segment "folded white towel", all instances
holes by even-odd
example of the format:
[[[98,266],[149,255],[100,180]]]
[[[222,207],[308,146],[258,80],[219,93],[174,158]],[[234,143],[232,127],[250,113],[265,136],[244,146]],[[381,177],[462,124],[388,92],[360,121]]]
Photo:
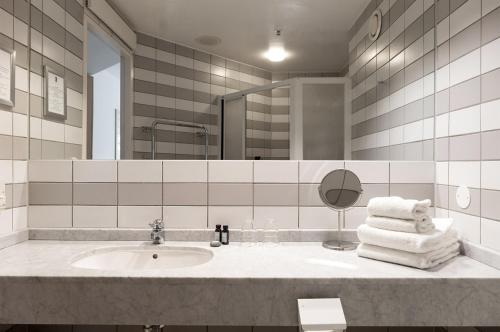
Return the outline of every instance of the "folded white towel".
[[[403,219],[416,219],[421,218],[426,215],[432,202],[428,199],[420,201],[411,199],[405,199],[395,196],[390,197],[376,197],[369,200],[367,208],[369,216],[379,216]]]
[[[362,243],[357,248],[357,252],[359,256],[402,265],[414,267],[421,269],[425,269],[434,267],[458,255],[459,255],[459,245],[457,241],[448,246],[440,249],[421,254],[413,253],[366,244]]]
[[[365,222],[369,226],[381,229],[396,231],[400,232],[415,233],[428,233],[434,230],[435,227],[431,220],[429,216],[425,215],[423,217],[416,220],[399,219],[386,217],[372,216],[368,216]]]
[[[416,253],[425,253],[449,246],[453,243],[458,241],[458,237],[455,230],[451,229],[452,219],[446,219],[436,220],[435,218],[434,222],[436,229],[431,232],[426,234],[398,232],[375,228],[365,224],[358,227],[357,234],[360,242],[373,245],[394,249]]]

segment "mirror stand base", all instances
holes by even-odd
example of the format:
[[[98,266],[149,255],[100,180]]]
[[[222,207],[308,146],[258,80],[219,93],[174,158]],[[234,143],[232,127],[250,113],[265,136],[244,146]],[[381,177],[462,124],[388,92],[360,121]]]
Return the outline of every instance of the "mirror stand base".
[[[348,241],[344,241],[332,240],[331,241],[327,241],[323,242],[323,247],[328,249],[342,251],[348,251],[357,249],[358,243]]]

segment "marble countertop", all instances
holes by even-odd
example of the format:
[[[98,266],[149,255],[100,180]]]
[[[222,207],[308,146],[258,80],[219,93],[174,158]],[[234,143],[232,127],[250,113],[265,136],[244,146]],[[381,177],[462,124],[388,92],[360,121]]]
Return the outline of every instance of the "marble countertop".
[[[258,244],[254,246],[242,246],[239,242],[216,248],[210,247],[208,243],[196,242],[168,242],[160,246],[181,247],[197,247],[211,250],[214,255],[210,261],[204,264],[192,267],[157,270],[127,270],[107,271],[72,267],[71,263],[82,254],[99,248],[135,245],[157,247],[146,242],[136,241],[35,241],[31,240],[0,250],[0,277],[11,276],[34,277],[104,277],[179,278],[301,278],[309,279],[328,278],[392,279],[477,278],[491,278],[500,279],[500,271],[465,256],[460,256],[440,266],[430,270],[422,270],[358,257],[354,251],[337,251],[324,249],[320,243],[283,243],[279,245]]]
[[[500,271],[465,256],[460,256],[432,270],[421,270],[357,257],[355,252],[340,252],[324,249],[320,243],[284,243],[277,246],[264,245],[248,247],[236,243],[217,248],[210,248],[207,242],[167,242],[167,246],[193,246],[213,250],[214,256],[210,262],[193,267],[159,270],[138,270],[105,271],[71,267],[71,262],[85,252],[100,248],[145,243],[136,241],[103,241],[99,242],[77,241],[35,241],[31,240],[0,250],[0,324],[24,323],[29,324],[110,324],[223,325],[258,326],[297,325],[297,298],[341,297],[348,326],[500,326]]]

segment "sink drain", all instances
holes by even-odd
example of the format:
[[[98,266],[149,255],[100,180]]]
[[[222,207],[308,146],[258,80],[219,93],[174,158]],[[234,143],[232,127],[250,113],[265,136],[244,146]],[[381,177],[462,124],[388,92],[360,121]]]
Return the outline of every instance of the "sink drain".
[[[152,255],[153,260],[154,259],[157,259],[158,257],[158,253],[157,255],[156,253]]]

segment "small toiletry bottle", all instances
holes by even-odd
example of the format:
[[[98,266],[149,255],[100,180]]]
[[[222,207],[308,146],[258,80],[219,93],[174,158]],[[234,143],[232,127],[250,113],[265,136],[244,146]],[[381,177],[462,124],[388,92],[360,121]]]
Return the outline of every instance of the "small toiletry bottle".
[[[221,234],[221,243],[224,245],[228,245],[229,243],[229,232],[228,225],[223,225],[223,228]]]
[[[217,224],[215,230],[214,235],[214,239],[212,240],[221,242],[221,233],[222,233],[221,229],[221,225],[219,224]]]

